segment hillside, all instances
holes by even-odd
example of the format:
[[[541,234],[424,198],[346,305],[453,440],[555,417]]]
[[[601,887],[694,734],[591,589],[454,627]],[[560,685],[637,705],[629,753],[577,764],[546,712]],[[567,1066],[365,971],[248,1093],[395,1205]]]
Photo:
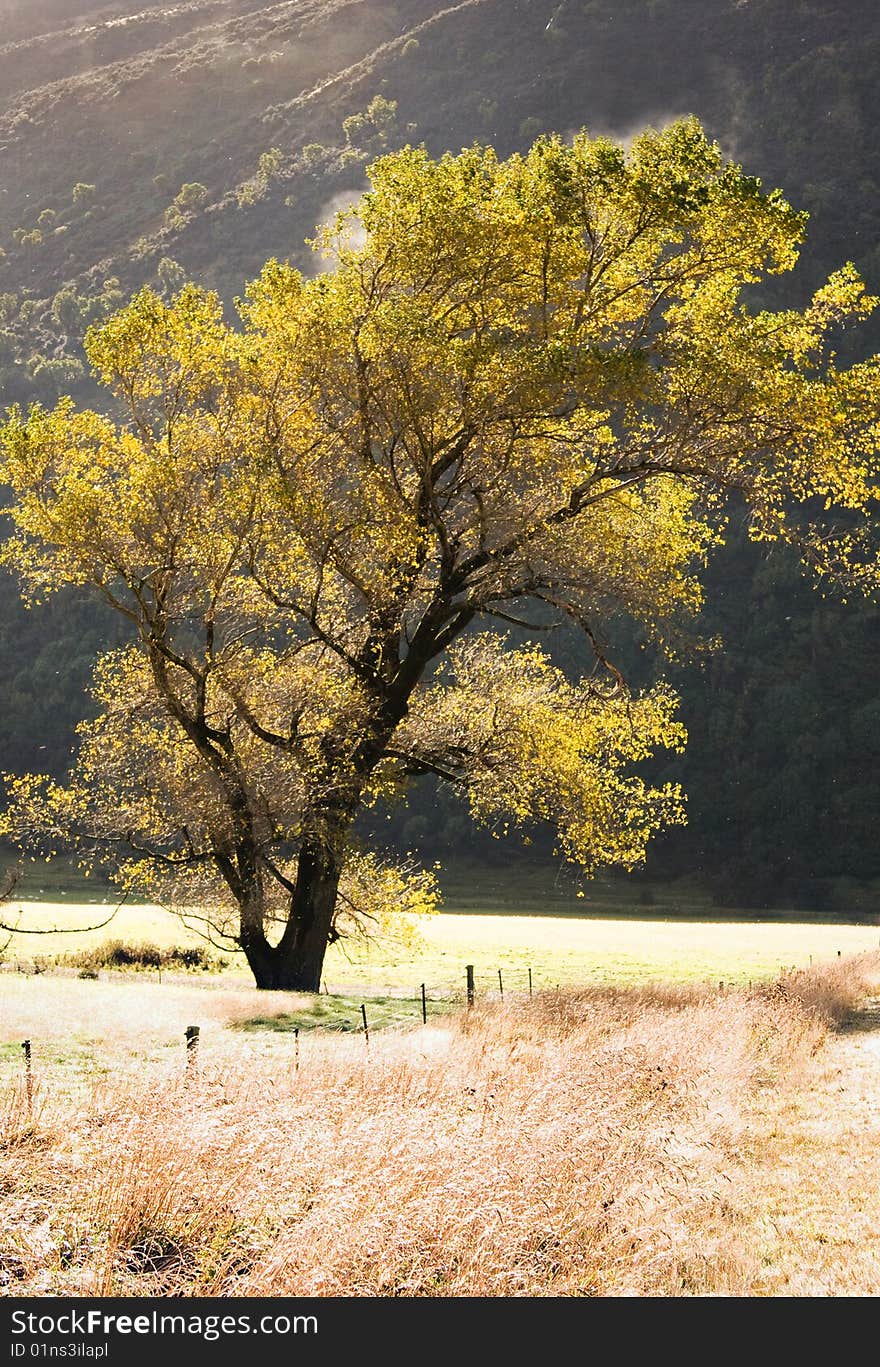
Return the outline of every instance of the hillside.
[[[483,138],[506,152],[546,130],[583,126],[624,135],[645,123],[695,111],[728,150],[768,183],[779,184],[812,215],[809,249],[800,276],[802,290],[841,258],[854,257],[869,276],[880,274],[876,193],[879,153],[871,135],[874,80],[880,55],[880,16],[872,6],[828,1],[630,0],[623,4],[501,0],[469,0],[444,8],[429,0],[292,0],[271,6],[250,0],[201,0],[174,6],[53,5],[59,27],[22,35],[0,47],[1,288],[26,302],[23,322],[6,302],[7,326],[26,348],[36,326],[58,355],[78,356],[79,319],[73,306],[49,307],[61,287],[89,296],[114,277],[124,291],[158,276],[162,259],[175,260],[189,273],[234,293],[272,252],[303,259],[303,239],[335,200],[361,188],[365,163],[384,147],[423,139],[434,152]],[[374,119],[365,113],[377,95],[385,102]],[[11,6],[21,25],[33,6]],[[7,378],[18,388],[31,377]]]
[[[303,243],[317,222],[363,188],[366,163],[387,148],[423,140],[434,153],[482,139],[506,153],[546,130],[594,129],[625,137],[643,124],[695,112],[728,152],[811,214],[807,250],[784,295],[797,302],[830,270],[850,257],[880,290],[880,152],[873,128],[880,57],[880,9],[862,0],[466,0],[443,7],[434,0],[194,0],[179,4],[7,0],[0,7],[0,383],[3,401],[50,400],[71,388],[92,398],[79,347],[83,330],[145,281],[169,292],[186,276],[211,284],[230,301],[270,254],[317,268]],[[714,573],[709,629],[723,628],[728,649],[701,678],[681,677],[693,745],[676,771],[691,793],[691,826],[658,851],[658,871],[697,871],[721,898],[824,903],[878,905],[870,881],[880,878],[876,843],[880,670],[876,611],[821,602],[781,557],[767,563],[736,538]],[[64,763],[93,651],[105,627],[94,607],[68,603],[25,617],[6,579],[0,585],[0,754],[3,767]],[[401,840],[419,843],[418,814],[400,830]],[[861,335],[859,347],[880,346],[878,324]],[[460,838],[452,815],[445,826],[447,845]]]

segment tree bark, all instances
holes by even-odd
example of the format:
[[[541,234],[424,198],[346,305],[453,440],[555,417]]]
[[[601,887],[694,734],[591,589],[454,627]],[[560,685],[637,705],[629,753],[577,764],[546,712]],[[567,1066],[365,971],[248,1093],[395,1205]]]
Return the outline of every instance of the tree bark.
[[[390,699],[387,695],[379,698],[379,725],[365,737],[355,754],[347,758],[352,770],[336,803],[324,803],[314,812],[315,824],[302,840],[286,926],[277,946],[272,946],[266,938],[262,883],[259,888],[260,915],[247,908],[239,893],[241,912],[241,945],[259,989],[320,992],[325,952],[333,937],[333,921],[342,869],[345,838],[357,809],[364,783],[382,756],[390,736],[405,713],[410,694],[428,659],[426,655],[416,675]],[[259,877],[256,862],[248,858],[247,863],[256,881]]]
[[[280,942],[274,947],[268,942],[261,926],[247,925],[243,908],[241,944],[257,985],[261,989],[316,992],[320,990],[324,957],[330,938],[341,870],[340,860],[327,841],[316,836],[304,840],[299,858],[297,878],[291,902],[289,918]]]

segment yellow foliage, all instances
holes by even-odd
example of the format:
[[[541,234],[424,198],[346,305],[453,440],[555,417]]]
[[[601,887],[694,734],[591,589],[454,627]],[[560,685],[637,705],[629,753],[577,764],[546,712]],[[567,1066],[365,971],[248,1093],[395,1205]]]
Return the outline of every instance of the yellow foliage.
[[[624,613],[669,651],[701,605],[700,567],[723,535],[727,499],[744,500],[753,537],[798,542],[815,568],[869,590],[877,586],[877,561],[866,529],[875,498],[880,402],[878,358],[843,370],[833,356],[834,333],[875,308],[851,264],[834,273],[803,311],[752,311],[742,291],[795,264],[805,219],[722,156],[693,118],[620,147],[605,138],[540,138],[527,153],[503,160],[484,146],[436,159],[411,147],[376,161],[362,203],[322,231],[315,245],[336,267],[309,279],[272,260],[239,304],[241,327],[226,323],[217,296],[187,284],[169,304],[147,289],[87,336],[88,358],[123,416],[117,421],[62,401],[52,410],[11,411],[0,433],[0,472],[11,493],[11,532],[0,553],[35,601],[63,584],[91,585],[130,622],[132,646],[98,666],[99,718],[82,729],[80,760],[68,786],[17,785],[9,829],[36,840],[40,827],[134,849],[122,877],[172,882],[258,920],[299,916],[298,850],[339,874],[357,810],[380,795],[398,797],[413,774],[435,772],[460,788],[474,815],[496,828],[550,820],[569,859],[634,866],[659,825],[683,819],[675,787],[651,788],[632,771],[654,748],[684,743],[666,687],[630,698],[601,647],[604,623]],[[573,623],[610,686],[566,680],[546,655],[478,629],[526,610]],[[818,507],[847,510],[850,530],[833,538],[812,516]],[[402,889],[377,867],[357,877],[403,902]]]

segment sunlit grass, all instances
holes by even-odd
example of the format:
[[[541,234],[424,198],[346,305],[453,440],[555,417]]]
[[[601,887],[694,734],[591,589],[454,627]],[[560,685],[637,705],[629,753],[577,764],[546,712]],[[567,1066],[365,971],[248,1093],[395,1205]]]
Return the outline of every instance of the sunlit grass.
[[[292,1010],[280,1009],[230,1021],[231,1028],[251,1033],[266,1030],[287,1034],[296,1031],[308,1032],[326,1030],[345,1032],[364,1031],[364,1012],[368,1031],[373,1032],[397,1027],[410,1028],[422,1021],[421,1001],[397,996],[371,996],[366,1001],[361,997],[321,994]],[[454,1001],[445,998],[440,1000],[425,1000],[425,1014],[429,1021],[458,1009]]]
[[[764,1257],[775,1248],[762,1222],[811,1178],[788,1167],[779,1182],[762,1171],[760,1201],[750,1166],[777,1134],[811,1080],[827,1030],[878,984],[879,955],[801,973],[751,993],[678,985],[561,991],[481,1005],[409,1031],[383,1030],[367,1043],[350,1032],[313,1030],[296,1045],[283,1030],[238,1028],[257,1016],[314,1011],[321,998],[129,980],[117,982],[9,975],[2,985],[17,1030],[35,1034],[60,1019],[91,1038],[105,1070],[84,1059],[76,1077],[36,1048],[32,1106],[9,1053],[5,1089],[0,1089],[0,1180],[7,1204],[0,1242],[6,1294],[257,1295],[682,1295],[774,1293]],[[786,1248],[783,1286],[809,1287],[814,1243],[803,1236]],[[205,1007],[198,1067],[185,1068],[181,1028],[196,1001]],[[867,1260],[854,1257],[849,1271],[835,1262],[836,1287],[864,1293],[879,1289]],[[851,1158],[840,1105],[840,1162]],[[815,1168],[824,1151],[803,1154]]]
[[[880,937],[878,926],[812,921],[702,921],[682,916],[519,915],[443,913],[422,922],[420,944],[405,949],[387,944],[330,948],[326,962],[324,980],[331,992],[344,994],[359,991],[418,994],[421,982],[434,994],[463,993],[465,964],[474,964],[479,993],[498,993],[500,968],[504,991],[526,992],[530,968],[534,988],[576,984],[637,983],[653,978],[684,982],[741,983],[777,975],[783,967],[804,967],[877,947]],[[194,932],[186,931],[176,917],[154,906],[123,906],[107,928],[89,933],[25,934],[23,930],[86,926],[101,918],[100,909],[80,904],[14,903],[4,910],[5,918],[21,925],[4,954],[6,966],[29,970],[36,958],[51,967],[54,960],[111,938],[133,943],[146,941],[163,947],[205,944]],[[230,955],[223,974],[198,975],[214,984],[251,981],[242,957]]]
[[[327,957],[326,979],[334,989],[353,982],[378,989],[383,986],[406,990],[421,980],[442,990],[464,990],[464,964],[473,963],[479,992],[496,992],[500,968],[505,990],[526,991],[531,968],[533,987],[584,984],[639,983],[651,978],[685,982],[704,981],[742,984],[777,975],[790,966],[803,967],[878,947],[880,930],[876,925],[839,922],[795,911],[758,917],[752,911],[709,907],[693,890],[651,889],[619,879],[597,879],[577,891],[571,882],[529,866],[507,870],[473,871],[469,880],[456,867],[444,874],[445,900],[442,914],[422,924],[423,946],[414,955],[403,955],[378,944],[354,953],[350,965],[339,948]]]

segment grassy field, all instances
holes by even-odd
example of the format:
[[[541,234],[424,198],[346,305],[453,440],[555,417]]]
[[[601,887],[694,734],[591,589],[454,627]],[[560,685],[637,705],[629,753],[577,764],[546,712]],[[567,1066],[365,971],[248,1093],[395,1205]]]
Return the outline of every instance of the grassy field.
[[[827,1032],[880,983],[880,955],[834,961],[751,992],[677,986],[552,991],[447,1016],[415,1031],[384,1031],[370,1041],[313,1030],[296,1048],[288,1032],[256,1023],[295,1004],[215,979],[213,989],[134,977],[118,981],[7,974],[2,983],[5,1021],[35,1040],[32,1105],[22,1080],[20,1049],[9,1042],[0,1090],[0,1295],[658,1295],[775,1294],[810,1285],[819,1267],[832,1294],[880,1292],[880,1270],[859,1222],[880,1220],[867,1161],[876,1148],[874,1091],[853,1134],[838,1064],[826,1113],[836,1126],[822,1141],[835,1156],[834,1183],[827,1182],[815,1146],[779,1147],[779,1136],[808,1096]],[[848,1198],[803,1221],[795,1246],[779,1222],[797,1199],[831,1201],[841,1182]],[[199,997],[204,1038],[197,1068],[184,1068],[181,1031]],[[44,1040],[64,1029],[67,1049],[53,1053]],[[75,1041],[92,1043],[74,1058]],[[861,1191],[858,1219],[850,1197]]]
[[[202,1054],[220,1066],[245,1050],[251,1058],[272,1062],[292,1058],[294,1028],[302,1032],[302,1050],[311,1049],[308,1036],[362,1031],[361,1004],[366,1006],[371,1033],[421,1025],[420,984],[426,983],[429,1018],[460,1009],[464,993],[466,964],[474,964],[478,1000],[491,1003],[500,999],[499,968],[507,1001],[524,1000],[531,968],[533,990],[641,986],[651,982],[712,988],[776,979],[783,970],[838,963],[838,951],[845,957],[877,948],[879,931],[875,926],[807,922],[701,921],[682,916],[516,915],[445,912],[424,921],[419,945],[405,949],[376,945],[347,957],[338,946],[329,952],[322,995],[258,992],[240,957],[217,960],[217,971],[102,970],[86,980],[64,958],[112,939],[167,947],[204,944],[172,915],[156,907],[125,905],[107,926],[77,935],[52,928],[95,925],[113,909],[84,904],[15,902],[3,913],[24,928],[51,933],[32,935],[21,931],[11,938],[0,973],[0,1064],[8,1077],[19,1073],[22,1038],[32,1038],[35,1058],[67,1092],[81,1092],[93,1076],[161,1069],[181,1055],[183,1030],[192,1023],[202,1027]]]
[[[0,1295],[743,1295],[880,1293],[880,1200],[869,1180],[877,1141],[876,1054],[828,1053],[846,1038],[830,1032],[880,984],[879,927],[805,919],[710,919],[694,905],[633,907],[583,898],[523,884],[511,915],[511,883],[481,893],[461,886],[408,950],[378,945],[350,956],[331,950],[322,994],[260,993],[235,957],[201,971],[81,969],[68,958],[113,939],[171,949],[203,942],[160,908],[125,904],[107,925],[75,935],[63,927],[96,925],[114,908],[84,901],[12,901],[2,914],[19,928],[5,949],[0,992]],[[463,1011],[464,966],[476,966],[477,1011]],[[188,1068],[183,1031],[200,1026],[197,1065]],[[22,1045],[32,1046],[31,1101],[25,1088]],[[422,1026],[418,988],[428,986],[428,1024]],[[835,1184],[823,1178],[825,1154],[833,1155]],[[361,1006],[367,1009],[371,1038],[363,1037]]]
[[[423,981],[432,995],[461,994],[466,963],[474,964],[479,992],[497,992],[499,968],[506,991],[527,991],[529,967],[535,988],[587,984],[633,984],[656,978],[678,982],[708,981],[741,983],[777,975],[783,967],[801,967],[877,947],[880,931],[875,925],[801,921],[699,920],[687,915],[635,912],[626,917],[589,912],[538,915],[449,911],[423,921],[418,945],[404,949],[390,945],[330,949],[326,960],[325,983],[331,992],[416,993]],[[196,934],[186,931],[177,918],[154,906],[124,906],[103,929],[84,933],[24,933],[93,925],[112,909],[83,904],[14,902],[5,911],[5,919],[20,926],[5,952],[5,966],[29,970],[35,960],[50,966],[56,959],[111,939],[168,946],[204,944]],[[238,956],[228,956],[221,974],[198,976],[249,982],[246,966]]]

